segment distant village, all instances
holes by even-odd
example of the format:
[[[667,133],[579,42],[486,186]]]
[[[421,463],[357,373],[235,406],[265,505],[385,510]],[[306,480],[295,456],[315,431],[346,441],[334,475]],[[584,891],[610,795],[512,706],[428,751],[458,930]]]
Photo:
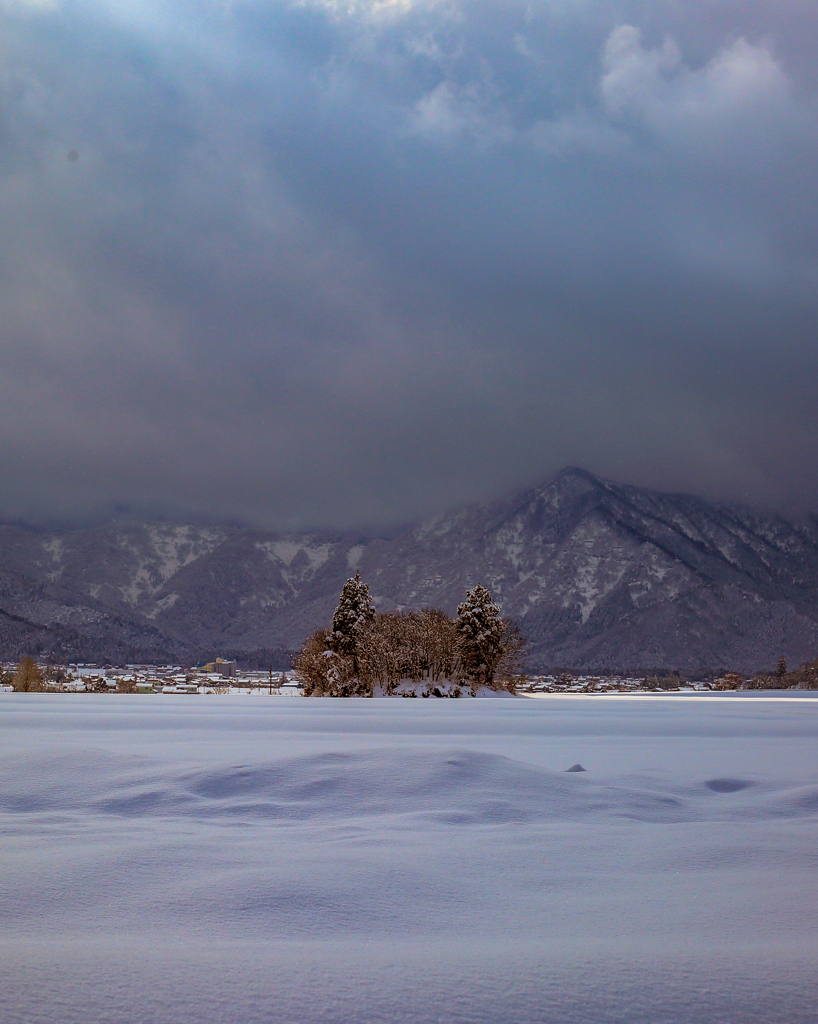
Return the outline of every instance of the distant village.
[[[150,694],[226,694],[230,693],[292,695],[300,695],[300,686],[287,672],[239,670],[235,660],[219,659],[190,668],[174,665],[129,664],[121,667],[74,663],[64,666],[37,663],[34,659],[22,659],[20,663],[2,666],[0,692],[75,692]]]
[[[75,663],[63,666],[39,663],[32,659],[24,659],[18,664],[0,665],[0,694],[15,692],[146,694],[303,696],[303,682],[295,672],[242,670],[236,661],[220,658],[188,669],[178,665],[129,664],[121,667]],[[729,673],[715,680],[689,681],[676,675],[645,677],[561,673],[524,676],[516,690],[519,695],[558,694],[670,693],[698,693],[716,691],[759,689],[758,680]],[[435,697],[448,696],[430,680],[428,685],[419,689],[419,696]],[[783,688],[801,688],[792,684]]]

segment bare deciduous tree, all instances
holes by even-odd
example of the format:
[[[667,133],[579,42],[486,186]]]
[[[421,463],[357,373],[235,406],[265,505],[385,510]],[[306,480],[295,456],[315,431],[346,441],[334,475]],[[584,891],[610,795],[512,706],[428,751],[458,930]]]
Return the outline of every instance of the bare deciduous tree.
[[[36,661],[33,657],[27,656],[21,659],[14,674],[12,686],[16,692],[29,692],[42,691],[44,687],[43,674]]]

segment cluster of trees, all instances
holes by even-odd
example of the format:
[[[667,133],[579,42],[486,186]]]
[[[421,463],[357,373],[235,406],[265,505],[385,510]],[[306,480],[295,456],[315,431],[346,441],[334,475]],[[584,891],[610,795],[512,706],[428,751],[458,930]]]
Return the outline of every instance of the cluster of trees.
[[[687,680],[678,672],[662,673],[645,676],[644,681],[645,689],[652,690],[671,690],[679,688]]]
[[[788,670],[786,659],[781,656],[774,671],[770,673],[758,672],[751,677],[732,671],[725,672],[712,684],[712,688],[720,690],[753,689],[818,689],[818,659],[804,663],[794,670]]]
[[[394,693],[403,680],[427,684],[427,693],[435,691],[434,684],[444,681],[454,683],[453,694],[468,689],[473,693],[481,686],[514,689],[519,682],[525,642],[516,626],[502,617],[488,590],[480,584],[468,591],[455,619],[436,609],[376,614],[366,585],[358,574],[345,582],[330,628],[316,630],[305,643],[293,664],[308,696],[372,696],[377,685],[386,694]]]
[[[781,657],[773,673],[758,673],[751,679],[744,682],[743,688],[750,689],[818,689],[818,659],[803,664],[792,670],[788,670],[786,659]]]

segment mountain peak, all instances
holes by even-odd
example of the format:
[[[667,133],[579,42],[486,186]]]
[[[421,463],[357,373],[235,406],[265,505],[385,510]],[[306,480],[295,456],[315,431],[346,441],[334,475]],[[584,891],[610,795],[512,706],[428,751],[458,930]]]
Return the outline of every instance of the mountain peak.
[[[604,486],[603,481],[588,471],[580,467],[569,466],[561,470],[535,489],[542,494],[555,494],[564,498],[569,496],[578,497],[592,491],[601,491]]]
[[[586,481],[595,484],[601,483],[600,479],[589,471],[581,467],[575,466],[567,466],[560,470],[551,477],[549,482],[554,483],[566,478],[574,478]]]

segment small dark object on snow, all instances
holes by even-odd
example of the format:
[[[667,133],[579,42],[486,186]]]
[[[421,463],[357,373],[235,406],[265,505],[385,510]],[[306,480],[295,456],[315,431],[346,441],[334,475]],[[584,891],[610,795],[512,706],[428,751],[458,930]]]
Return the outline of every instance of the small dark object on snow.
[[[703,784],[712,791],[719,793],[734,793],[750,787],[752,783],[748,781],[731,778],[718,778],[707,781]]]
[[[576,763],[564,771],[568,772],[585,772],[586,770],[580,763]]]

